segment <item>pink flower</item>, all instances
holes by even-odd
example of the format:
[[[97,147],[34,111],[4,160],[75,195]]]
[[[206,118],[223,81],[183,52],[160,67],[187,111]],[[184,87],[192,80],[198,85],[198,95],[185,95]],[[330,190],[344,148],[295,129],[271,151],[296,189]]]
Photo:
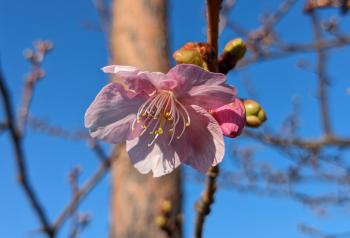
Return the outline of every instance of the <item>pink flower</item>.
[[[213,111],[212,110],[212,115],[218,122],[224,135],[233,138],[241,134],[245,124],[245,109],[243,104],[239,99],[235,98],[233,102],[229,104],[223,106]]]
[[[207,172],[210,167],[215,165],[222,161],[224,154],[224,146],[223,135],[218,123],[208,111],[213,108],[217,108],[229,103],[235,98],[235,89],[223,83],[227,80],[223,74],[209,72],[197,66],[182,64],[174,67],[167,73],[141,71],[134,67],[113,65],[102,68],[104,72],[114,74],[122,83],[112,82],[105,86],[99,93],[85,113],[85,127],[89,128],[92,137],[106,140],[111,143],[117,144],[126,141],[126,147],[130,158],[135,167],[143,174],[153,171],[153,176],[157,177],[171,172],[182,163],[190,165],[203,173]]]

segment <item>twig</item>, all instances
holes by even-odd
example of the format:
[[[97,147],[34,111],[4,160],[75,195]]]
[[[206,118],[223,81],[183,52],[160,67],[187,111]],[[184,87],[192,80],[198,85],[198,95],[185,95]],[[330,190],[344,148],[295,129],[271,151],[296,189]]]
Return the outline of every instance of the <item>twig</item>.
[[[209,66],[209,70],[214,72],[218,72],[217,57],[218,59],[218,43],[219,21],[219,17],[221,6],[222,0],[206,0],[207,6],[207,15],[208,23],[207,32],[208,44],[213,48],[214,52],[214,53],[211,58],[211,63]]]
[[[325,132],[326,136],[331,136],[332,132],[331,128],[330,117],[328,102],[328,96],[327,92],[328,80],[326,74],[326,55],[325,51],[321,48],[320,43],[322,40],[322,34],[321,29],[319,24],[320,24],[317,14],[313,10],[309,14],[311,18],[312,25],[314,33],[317,50],[317,65],[318,85],[318,89],[319,103],[321,115],[321,120],[324,132]]]
[[[79,177],[81,172],[80,167],[77,167],[73,168],[69,175],[69,182],[71,189],[72,197],[76,196],[76,194],[79,190],[79,181],[78,183]],[[72,212],[72,216],[69,234],[68,238],[76,238],[79,232],[80,223],[79,222],[79,215],[77,212],[77,210],[76,210]]]
[[[31,205],[39,219],[43,231],[50,237],[54,237],[55,235],[54,231],[52,230],[47,216],[36,194],[33,189],[28,177],[24,154],[22,146],[22,138],[18,128],[16,127],[16,123],[14,114],[12,109],[10,96],[5,84],[5,80],[3,76],[1,69],[0,71],[0,91],[7,123],[9,129],[15,155],[14,157],[16,162],[17,172],[18,179]]]
[[[50,124],[50,122],[45,120],[44,119],[35,117],[31,115],[28,115],[28,117],[27,122],[29,127],[35,131],[36,131],[47,134],[47,135],[55,137],[59,137],[68,140],[83,140],[87,141],[87,140],[91,139],[88,133],[84,130],[69,130],[56,125]]]
[[[263,27],[267,31],[271,31],[274,26],[279,22],[282,20],[282,19],[290,10],[297,1],[298,0],[286,0],[279,5],[277,10],[270,16],[268,18],[264,24]]]
[[[334,137],[325,137],[305,139],[303,138],[284,138],[277,135],[273,135],[265,133],[254,132],[251,130],[245,130],[243,135],[266,143],[286,147],[292,147],[290,146],[301,148],[312,150],[316,150],[322,148],[326,146],[331,147],[350,147],[350,138],[343,138],[332,136]]]
[[[47,53],[52,50],[53,44],[49,41],[38,41],[35,45],[35,51],[28,49],[25,52],[25,56],[31,65],[32,68],[25,81],[21,105],[20,107],[18,123],[19,132],[23,135],[27,121],[29,110],[30,105],[32,101],[33,96],[33,92],[37,82],[45,76],[45,72],[41,67]]]
[[[291,56],[295,54],[304,53],[314,52],[318,49],[327,50],[331,50],[347,46],[350,44],[350,36],[345,36],[342,38],[336,38],[328,40],[320,40],[317,45],[315,42],[309,43],[298,44],[294,43],[283,43],[285,44],[280,43],[278,46],[278,50],[270,52],[264,52],[264,54],[256,54],[249,57],[245,57],[245,58],[238,62],[237,68],[239,69],[244,67],[253,63],[269,60],[279,59]]]
[[[112,162],[111,160],[103,160],[105,161],[101,162],[99,167],[89,180],[75,193],[71,200],[67,205],[62,211],[60,215],[58,216],[53,224],[53,229],[56,231],[60,229],[60,228],[67,219],[68,218],[73,214],[78,207],[81,202],[98,183],[103,177],[106,173],[110,167]]]
[[[108,6],[106,6],[105,0],[92,0],[93,3],[96,9],[100,19],[100,26],[102,30],[105,34],[109,35],[110,27],[110,22],[111,14],[109,10]]]
[[[210,212],[210,207],[211,205],[214,201],[214,196],[216,189],[216,179],[219,173],[219,167],[217,166],[215,167],[211,167],[208,173],[207,177],[206,186],[204,191],[200,199],[196,204],[196,208],[197,214],[195,222],[195,238],[200,238],[202,237],[203,227],[205,219],[205,218]]]
[[[210,207],[214,200],[214,196],[216,188],[216,179],[218,175],[219,171],[219,166],[209,168],[208,175],[206,186],[204,191],[200,199],[196,204],[196,210],[197,212],[195,222],[195,238],[201,238],[204,224],[206,216],[210,213]],[[217,61],[218,55],[218,41],[219,21],[219,17],[221,6],[222,0],[206,0],[207,8],[208,30],[207,32],[208,44],[211,45],[214,50],[214,54],[211,59],[209,67],[210,71],[218,72],[218,65]]]

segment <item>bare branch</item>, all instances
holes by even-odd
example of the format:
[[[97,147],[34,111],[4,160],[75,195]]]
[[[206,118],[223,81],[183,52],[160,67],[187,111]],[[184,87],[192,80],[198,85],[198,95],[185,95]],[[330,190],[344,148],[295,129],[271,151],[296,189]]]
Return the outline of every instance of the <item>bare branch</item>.
[[[219,171],[219,166],[209,168],[208,175],[206,186],[204,191],[200,199],[196,204],[196,210],[197,212],[195,222],[195,238],[201,238],[202,236],[203,227],[205,220],[206,216],[210,213],[210,207],[214,200],[214,196],[216,189],[216,179],[218,175]],[[219,22],[219,17],[222,1],[223,0],[206,0],[207,8],[207,14],[208,24],[207,33],[208,43],[214,50],[214,54],[211,59],[209,67],[210,71],[218,72],[218,44]]]
[[[203,227],[205,221],[205,217],[210,213],[210,207],[214,201],[214,196],[216,189],[216,179],[219,173],[219,168],[220,167],[216,166],[215,167],[211,167],[208,173],[207,177],[206,186],[204,191],[200,199],[196,204],[196,209],[197,213],[195,223],[195,238],[200,238],[202,237]]]
[[[105,160],[101,162],[99,167],[96,171],[85,183],[79,190],[75,192],[73,197],[71,200],[58,216],[53,224],[53,228],[55,231],[59,230],[65,221],[75,212],[79,205],[82,201],[91,191],[98,183],[103,177],[109,169],[111,165],[112,161],[110,160]]]
[[[5,84],[5,80],[3,76],[1,69],[0,71],[0,91],[5,114],[12,143],[15,156],[14,156],[16,164],[17,169],[17,173],[18,179],[31,205],[39,219],[43,230],[49,237],[54,237],[54,232],[51,228],[48,218],[41,203],[32,186],[29,180],[24,154],[22,146],[22,139],[21,134],[19,130],[16,126],[15,118],[11,104],[10,94]]]
[[[35,51],[28,49],[25,52],[25,56],[31,65],[31,71],[26,78],[24,85],[24,88],[22,96],[22,100],[20,108],[18,125],[20,133],[23,135],[26,124],[30,105],[32,101],[33,93],[36,83],[45,76],[45,73],[41,66],[46,55],[50,51],[51,51],[53,46],[51,42],[47,41],[38,41],[35,46]]]
[[[312,11],[309,15],[310,15],[314,33],[316,46],[317,50],[317,64],[318,86],[318,93],[319,101],[321,116],[321,120],[324,132],[326,133],[326,136],[331,136],[332,133],[331,126],[329,108],[328,102],[328,98],[327,87],[329,83],[326,74],[326,54],[320,45],[320,43],[322,40],[322,34],[319,20],[316,12]]]

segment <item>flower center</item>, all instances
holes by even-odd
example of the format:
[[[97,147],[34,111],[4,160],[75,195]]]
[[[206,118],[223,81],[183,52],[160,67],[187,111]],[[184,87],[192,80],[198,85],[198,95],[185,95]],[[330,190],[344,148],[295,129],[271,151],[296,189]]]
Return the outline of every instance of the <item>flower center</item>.
[[[147,145],[150,146],[155,142],[158,137],[166,132],[170,134],[170,137],[168,145],[170,145],[176,134],[176,138],[180,139],[183,134],[184,134],[186,127],[190,126],[190,119],[189,114],[187,110],[183,104],[175,98],[173,92],[169,91],[163,91],[153,95],[143,104],[141,106],[138,111],[135,119],[132,124],[132,130],[134,130],[136,124],[141,123],[142,130],[140,136],[144,134],[146,131],[150,134],[154,136],[153,140]]]

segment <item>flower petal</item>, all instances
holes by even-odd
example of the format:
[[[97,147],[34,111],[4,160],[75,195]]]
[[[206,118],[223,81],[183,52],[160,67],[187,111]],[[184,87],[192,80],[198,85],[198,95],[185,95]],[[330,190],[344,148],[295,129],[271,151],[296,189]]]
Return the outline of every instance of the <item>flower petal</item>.
[[[184,135],[179,139],[174,141],[173,148],[174,146],[175,152],[179,155],[181,162],[188,164],[203,173],[207,172],[211,166],[214,166],[221,162],[224,156],[224,152],[225,150],[223,136],[220,127],[217,122],[207,111],[200,107],[195,105],[193,105],[187,108],[191,118],[191,122],[190,126],[186,128]]]
[[[178,83],[174,80],[169,79],[166,75],[160,72],[155,72],[143,71],[135,67],[129,66],[113,65],[109,65],[101,69],[106,73],[112,73],[118,78],[122,79],[125,84],[127,84],[128,88],[135,91],[135,92],[139,92],[143,91],[151,94],[154,90],[159,89],[167,89],[172,90]]]
[[[190,89],[187,95],[184,95],[180,100],[186,105],[197,105],[207,110],[215,109],[227,104],[233,101],[236,96],[236,89],[227,85],[202,85],[200,86],[196,86]]]
[[[126,77],[138,75],[137,74],[141,71],[137,68],[132,66],[114,65],[110,65],[102,68],[102,71],[105,73],[109,73],[114,74],[118,77]]]
[[[147,133],[132,140],[128,140],[126,143],[126,147],[130,158],[136,169],[138,169],[140,173],[145,174],[149,173],[152,170],[154,177],[159,177],[163,175],[167,174],[171,172],[181,164],[180,160],[177,154],[172,147],[167,144],[168,138],[166,138],[162,135],[153,145],[149,146],[155,135],[150,135]]]
[[[172,68],[167,74],[168,78],[172,79],[177,81],[178,85],[177,86],[177,90],[180,95],[185,93],[195,86],[204,85],[208,86],[211,85],[219,85],[224,83],[226,79],[226,75],[219,73],[215,73],[207,71],[202,68],[192,64],[179,64]]]
[[[240,100],[236,98],[232,103],[223,106],[213,111],[212,114],[213,116],[218,122],[224,135],[232,138],[238,136],[242,131],[244,127],[245,123],[245,111],[244,106]]]
[[[101,90],[87,110],[85,114],[85,127],[90,129],[91,136],[96,138],[103,139],[115,144],[119,143],[126,140],[131,131],[131,124],[134,119],[138,109],[145,99],[147,95],[143,94],[137,94],[125,90],[122,85],[115,83],[110,83]]]

